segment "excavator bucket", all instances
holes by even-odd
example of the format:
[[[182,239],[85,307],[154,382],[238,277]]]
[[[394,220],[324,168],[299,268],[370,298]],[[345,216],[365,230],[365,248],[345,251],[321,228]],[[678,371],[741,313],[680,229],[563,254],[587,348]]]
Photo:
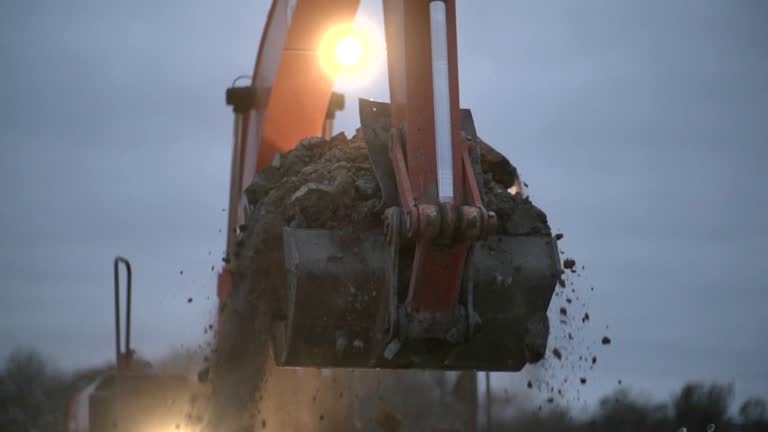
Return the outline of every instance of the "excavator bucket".
[[[265,263],[262,270],[273,275],[278,271],[276,300],[272,336],[273,353],[279,366],[512,371],[519,371],[525,364],[538,362],[545,354],[549,331],[547,310],[557,282],[562,274],[556,241],[549,232],[515,232],[514,227],[470,244],[464,265],[458,299],[449,318],[426,326],[404,310],[413,257],[413,244],[395,245],[387,238],[383,224],[379,227],[330,229],[282,228],[282,254],[284,270]],[[397,205],[397,185],[388,151],[390,110],[388,104],[360,100],[361,122],[371,164],[380,188],[384,208]],[[478,142],[470,112],[463,109],[465,135],[474,143]],[[482,172],[479,151],[474,151],[473,165],[476,175]],[[515,225],[515,217],[508,217],[500,222]]]
[[[283,241],[287,288],[284,320],[276,325],[275,350],[278,364],[294,366],[354,367],[377,366],[377,335],[384,334],[379,310],[384,303],[385,289],[384,264],[385,258],[384,239],[380,232],[346,233],[334,230],[284,228]]]

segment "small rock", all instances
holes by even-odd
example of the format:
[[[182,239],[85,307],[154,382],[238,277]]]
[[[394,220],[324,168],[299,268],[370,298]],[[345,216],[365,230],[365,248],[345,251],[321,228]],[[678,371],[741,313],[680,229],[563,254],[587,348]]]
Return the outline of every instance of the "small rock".
[[[611,340],[610,337],[606,336],[604,336],[601,341],[602,345],[609,345],[611,344]]]
[[[374,176],[367,176],[358,179],[354,182],[354,186],[356,194],[365,199],[368,200],[380,195],[380,188],[379,184],[377,180]]]
[[[527,387],[528,389],[532,389],[533,387],[533,385],[531,381],[529,380],[527,383]]]
[[[582,318],[582,323],[585,323],[589,321],[590,317],[589,313],[587,312],[585,312],[584,316]]]
[[[593,365],[596,364],[597,361],[597,357],[595,356],[593,356],[591,360]]]
[[[574,259],[570,258],[566,258],[563,262],[563,266],[564,268],[569,270],[574,269],[576,265],[576,261]]]
[[[566,316],[567,318],[567,309],[565,307],[561,307],[559,311],[559,312],[561,316]]]
[[[309,228],[331,219],[332,215],[335,211],[337,198],[335,188],[327,185],[313,182],[305,184],[298,189],[289,199],[288,204],[297,216],[303,219]]]
[[[580,383],[583,385],[585,385],[587,382],[587,378],[585,377],[581,377],[580,379]]]
[[[561,233],[557,233],[556,235],[555,233],[555,237],[554,235],[556,241],[562,240],[564,237],[565,236]]]

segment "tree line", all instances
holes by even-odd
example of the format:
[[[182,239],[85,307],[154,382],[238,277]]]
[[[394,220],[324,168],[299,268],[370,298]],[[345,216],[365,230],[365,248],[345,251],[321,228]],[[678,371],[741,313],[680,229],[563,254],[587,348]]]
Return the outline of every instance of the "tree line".
[[[565,409],[554,406],[504,419],[494,419],[489,431],[540,432],[575,431],[645,432],[651,431],[694,432],[768,432],[768,405],[762,398],[750,398],[733,410],[733,386],[714,383],[687,383],[667,403],[642,400],[623,388],[601,399],[591,416],[576,418]],[[74,394],[111,369],[111,364],[67,374],[51,368],[40,354],[32,350],[19,349],[9,354],[0,373],[0,432],[59,432],[65,430],[68,405]],[[418,397],[419,392],[409,392],[405,398]],[[426,415],[439,415],[439,413],[422,413]]]
[[[595,411],[587,418],[576,418],[565,409],[557,407],[518,415],[512,418],[493,422],[490,431],[541,432],[571,431],[588,432],[648,432],[663,431],[688,432],[768,432],[768,406],[765,400],[757,397],[746,399],[736,410],[732,412],[733,386],[715,383],[687,383],[667,402],[649,401],[635,396],[625,388],[621,388],[601,399]]]

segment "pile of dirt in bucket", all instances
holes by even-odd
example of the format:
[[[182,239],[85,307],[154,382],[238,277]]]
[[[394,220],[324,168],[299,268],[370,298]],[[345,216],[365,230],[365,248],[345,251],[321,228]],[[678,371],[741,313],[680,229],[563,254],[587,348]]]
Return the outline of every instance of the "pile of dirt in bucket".
[[[303,140],[295,149],[280,156],[277,162],[260,173],[246,191],[248,201],[252,207],[250,228],[257,232],[248,234],[259,237],[278,232],[282,227],[335,229],[353,226],[381,226],[381,218],[385,209],[381,203],[381,190],[369,160],[366,145],[360,133],[349,139],[342,133],[330,139],[310,138]],[[510,189],[517,179],[517,170],[506,158],[483,141],[478,142],[482,172],[479,183],[486,207],[496,212],[498,219],[498,235],[551,235],[546,215],[520,193],[511,193]]]

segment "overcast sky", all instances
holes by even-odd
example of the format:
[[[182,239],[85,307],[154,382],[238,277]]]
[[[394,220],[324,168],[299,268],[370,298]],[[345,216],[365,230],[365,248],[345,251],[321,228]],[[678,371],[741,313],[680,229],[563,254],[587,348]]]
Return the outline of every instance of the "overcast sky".
[[[752,394],[768,395],[768,286],[765,281],[768,204],[763,164],[768,163],[768,3],[761,1],[571,1],[543,2],[459,0],[459,50],[462,106],[472,108],[480,135],[512,159],[529,185],[535,202],[547,212],[553,227],[565,233],[564,249],[587,268],[576,283],[593,319],[579,335],[601,358],[582,394],[588,401],[612,389],[618,381],[654,396],[665,397],[687,380],[733,382],[739,399]],[[37,347],[65,369],[107,361],[112,355],[111,262],[118,253],[132,259],[135,275],[135,344],[140,352],[157,357],[180,345],[200,344],[215,305],[215,271],[223,249],[231,146],[231,112],[224,104],[224,90],[235,76],[251,72],[268,6],[267,1],[0,0],[0,194],[0,357],[19,345]],[[356,126],[356,97],[388,98],[384,71],[363,88],[347,91],[348,109],[339,118],[339,128],[352,133]],[[373,23],[382,24],[378,2],[365,0],[362,13]],[[611,347],[598,346],[603,333],[614,338]]]

